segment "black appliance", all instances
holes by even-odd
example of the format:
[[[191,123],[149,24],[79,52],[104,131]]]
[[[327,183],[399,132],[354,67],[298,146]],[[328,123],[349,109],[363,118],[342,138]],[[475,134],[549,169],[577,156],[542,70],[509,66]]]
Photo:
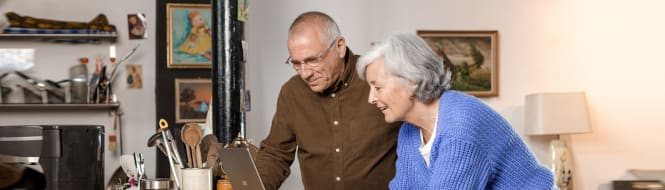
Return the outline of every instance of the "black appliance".
[[[102,190],[104,187],[104,147],[104,127],[97,125],[42,125],[36,126],[25,125],[23,126],[0,126],[0,162],[8,164],[31,165],[36,165],[40,166],[45,177],[46,181],[46,189],[53,190],[62,190],[81,189]]]

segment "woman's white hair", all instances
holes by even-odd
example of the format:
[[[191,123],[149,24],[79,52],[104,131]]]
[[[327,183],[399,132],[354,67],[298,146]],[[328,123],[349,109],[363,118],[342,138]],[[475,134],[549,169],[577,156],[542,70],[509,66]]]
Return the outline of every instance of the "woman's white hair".
[[[384,58],[384,66],[388,73],[403,80],[403,85],[408,88],[414,88],[414,95],[419,101],[428,103],[439,97],[446,90],[450,87],[450,81],[452,74],[449,69],[444,69],[444,62],[443,58],[434,53],[424,40],[415,34],[409,33],[396,33],[391,35],[382,42],[374,47],[366,54],[360,57],[356,66],[357,72],[361,79],[366,80],[366,67],[375,61],[380,58]]]

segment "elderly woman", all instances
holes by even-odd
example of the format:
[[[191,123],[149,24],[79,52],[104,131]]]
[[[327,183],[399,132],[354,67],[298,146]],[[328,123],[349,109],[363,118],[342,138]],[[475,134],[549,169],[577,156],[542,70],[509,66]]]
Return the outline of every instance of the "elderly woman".
[[[443,59],[435,54],[423,39],[414,34],[396,34],[389,37],[382,43],[376,46],[358,61],[357,73],[370,84],[369,103],[374,104],[382,111],[387,122],[404,121],[398,136],[396,175],[390,183],[390,189],[554,189],[553,173],[538,163],[526,145],[505,119],[492,109],[474,97],[448,89],[450,85],[451,71],[444,68]]]

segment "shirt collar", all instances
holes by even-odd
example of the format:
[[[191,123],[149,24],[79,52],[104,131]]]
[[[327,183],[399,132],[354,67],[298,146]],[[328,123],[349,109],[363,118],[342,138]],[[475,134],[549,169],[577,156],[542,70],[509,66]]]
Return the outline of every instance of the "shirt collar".
[[[358,56],[357,56],[347,47],[344,64],[345,65],[343,73],[329,88],[325,90],[320,93],[322,95],[326,95],[337,92],[338,91],[344,88],[346,83],[348,83],[352,78],[353,75],[354,77],[356,63]]]

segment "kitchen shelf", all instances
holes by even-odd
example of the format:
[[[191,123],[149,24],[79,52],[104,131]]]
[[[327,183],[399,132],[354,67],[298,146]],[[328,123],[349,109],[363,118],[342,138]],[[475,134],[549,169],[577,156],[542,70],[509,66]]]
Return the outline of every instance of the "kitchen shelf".
[[[8,34],[0,33],[0,39],[5,40],[30,40],[49,41],[62,42],[85,43],[98,43],[102,41],[115,42],[118,36],[117,34]]]
[[[20,104],[8,103],[6,104],[0,104],[0,110],[58,110],[117,110],[121,103],[105,104]]]

